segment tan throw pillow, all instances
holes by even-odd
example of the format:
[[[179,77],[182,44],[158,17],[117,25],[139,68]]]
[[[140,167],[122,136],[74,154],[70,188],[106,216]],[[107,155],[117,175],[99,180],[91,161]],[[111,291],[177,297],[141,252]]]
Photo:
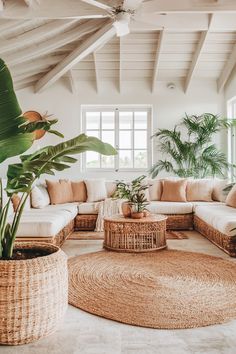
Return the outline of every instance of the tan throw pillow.
[[[191,180],[187,180],[187,186],[186,193],[188,202],[189,201],[202,201],[211,202],[212,200],[213,184],[213,180],[202,179],[198,179],[194,180],[195,179]]]
[[[73,201],[76,202],[86,202],[87,198],[87,194],[86,187],[85,183],[82,181],[74,182],[72,181],[71,183],[73,195]]]
[[[20,196],[17,194],[13,194],[11,198],[11,201],[13,205],[14,212],[16,212],[20,204],[20,200],[21,200]]]
[[[61,204],[71,202],[73,202],[73,194],[72,190],[71,181],[66,180],[52,181],[46,180],[46,182],[51,204]]]
[[[163,201],[183,202],[186,202],[186,191],[187,181],[186,179],[183,179],[179,180],[163,180],[162,183],[162,187],[163,189],[161,199]]]
[[[235,184],[227,196],[226,201],[226,205],[230,206],[234,208],[236,208],[236,184]]]

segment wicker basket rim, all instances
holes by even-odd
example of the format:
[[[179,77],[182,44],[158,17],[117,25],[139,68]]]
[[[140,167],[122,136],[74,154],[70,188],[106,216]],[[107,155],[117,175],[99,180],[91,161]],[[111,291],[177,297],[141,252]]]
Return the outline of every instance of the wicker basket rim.
[[[4,260],[0,258],[0,263],[1,265],[6,264],[16,264],[31,263],[32,265],[37,262],[37,264],[40,259],[44,259],[50,257],[57,257],[60,253],[64,253],[65,254],[58,246],[52,244],[40,242],[19,242],[14,245],[20,248],[18,249],[31,249],[29,248],[36,249],[47,249],[50,253],[47,255],[29,259],[15,260]]]

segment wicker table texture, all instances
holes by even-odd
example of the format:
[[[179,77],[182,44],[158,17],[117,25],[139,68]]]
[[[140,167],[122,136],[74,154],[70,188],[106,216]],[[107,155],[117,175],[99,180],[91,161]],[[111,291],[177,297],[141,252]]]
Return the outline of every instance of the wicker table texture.
[[[166,248],[166,223],[167,217],[160,215],[152,215],[139,219],[125,218],[120,215],[116,215],[111,217],[104,217],[104,248],[110,250],[124,252],[145,252],[154,251]]]

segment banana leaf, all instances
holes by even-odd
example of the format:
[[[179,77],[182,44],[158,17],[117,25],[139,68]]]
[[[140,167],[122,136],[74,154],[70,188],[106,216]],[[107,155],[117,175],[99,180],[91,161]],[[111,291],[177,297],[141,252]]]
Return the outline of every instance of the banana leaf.
[[[13,164],[8,166],[8,171],[7,175],[8,179],[7,189],[6,190],[9,196],[15,193],[22,192],[29,192],[34,181],[44,174],[54,175],[55,171],[62,171],[68,168],[78,160],[70,155],[76,155],[86,151],[94,151],[104,155],[113,155],[117,154],[116,150],[109,144],[105,143],[94,137],[90,137],[84,134],[82,134],[74,138],[56,145],[45,147],[30,155],[25,155],[21,156],[21,163]]]
[[[14,90],[12,78],[9,70],[3,60],[0,57],[0,163],[11,157],[19,155],[23,153],[31,147],[34,141],[35,137],[34,131],[38,129],[43,129],[47,131],[63,137],[63,135],[55,131],[50,130],[51,125],[55,124],[57,120],[37,122],[35,123],[29,123],[23,115]]]

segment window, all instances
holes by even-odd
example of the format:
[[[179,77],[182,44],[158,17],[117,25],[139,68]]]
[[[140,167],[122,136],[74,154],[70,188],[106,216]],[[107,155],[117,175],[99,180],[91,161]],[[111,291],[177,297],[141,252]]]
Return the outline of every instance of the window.
[[[151,134],[151,108],[142,108],[136,107],[132,108],[122,107],[95,107],[92,108],[86,107],[82,109],[83,121],[83,130],[87,135],[94,136],[114,146],[118,152],[118,156],[102,156],[93,152],[89,152],[85,153],[83,162],[86,169],[127,170],[146,170],[151,164],[151,142],[150,138]]]
[[[232,126],[229,131],[228,136],[228,162],[232,164],[236,164],[236,127],[234,126]],[[228,101],[228,105],[227,109],[228,113],[228,119],[236,119],[236,97],[234,97],[234,98]],[[232,167],[229,173],[229,177],[232,179],[234,174],[234,170],[233,167]]]

